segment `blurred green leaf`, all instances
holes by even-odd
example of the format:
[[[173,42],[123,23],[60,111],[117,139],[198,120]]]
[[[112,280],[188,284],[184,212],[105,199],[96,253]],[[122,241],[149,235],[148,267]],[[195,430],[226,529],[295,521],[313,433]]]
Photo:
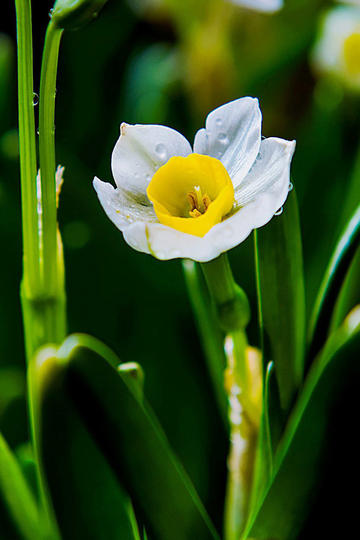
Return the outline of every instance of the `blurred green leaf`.
[[[255,246],[258,286],[258,297],[263,346],[264,360],[273,360],[275,365],[281,404],[284,410],[288,409],[301,383],[303,372],[304,346],[305,340],[305,309],[302,252],[300,229],[296,196],[294,190],[289,195],[284,207],[284,213],[279,217],[274,217],[269,224],[256,231],[255,238]]]
[[[327,428],[331,422],[331,411],[342,388],[342,383],[350,366],[357,362],[360,343],[360,307],[358,306],[347,318],[342,326],[331,336],[311,368],[291,416],[284,435],[275,458],[273,479],[258,506],[258,511],[253,513],[249,520],[244,538],[253,537],[259,540],[266,540],[273,538],[284,540],[295,538],[306,514],[310,507],[315,487],[321,473],[322,456],[326,448],[326,437]]]
[[[75,410],[87,428],[96,442],[97,452],[101,451],[111,466],[119,481],[129,493],[136,509],[143,518],[147,531],[157,539],[184,540],[191,537],[201,540],[218,538],[202,505],[188,477],[172,453],[163,432],[147,406],[139,400],[133,385],[129,385],[128,374],[123,380],[121,372],[115,368],[120,362],[113,353],[98,341],[88,336],[75,335],[68,338],[56,354],[39,357],[33,368],[33,379],[38,385],[38,420],[41,426],[40,441],[42,459],[57,514],[63,513],[62,505],[67,500],[56,502],[59,495],[59,486],[63,482],[63,500],[68,493],[66,477],[77,472],[66,463],[74,453],[74,439],[85,437],[85,427],[68,430],[74,417]],[[55,459],[65,459],[64,466],[54,471]],[[82,462],[87,454],[80,451],[76,463],[84,469]],[[84,475],[81,479],[87,492],[92,491]],[[64,451],[69,454],[66,459],[61,455]],[[117,508],[112,500],[111,507]],[[106,534],[107,539],[115,537]],[[92,466],[88,473],[92,473]]]
[[[38,540],[44,537],[40,527],[39,515],[37,505],[18,464],[16,460],[0,432],[0,536],[2,540]]]
[[[326,271],[321,285],[318,294],[313,311],[310,325],[309,338],[309,345],[308,360],[311,361],[322,346],[326,339],[329,329],[336,302],[347,273],[360,243],[360,207],[359,205],[340,237]]]
[[[29,384],[37,450],[45,479],[45,488],[49,492],[60,531],[63,538],[87,539],[92,538],[107,540],[137,540],[129,497],[118,482],[109,464],[88,432],[74,405],[70,399],[64,384],[65,371],[53,348],[47,348],[40,351],[32,363],[29,372]]]

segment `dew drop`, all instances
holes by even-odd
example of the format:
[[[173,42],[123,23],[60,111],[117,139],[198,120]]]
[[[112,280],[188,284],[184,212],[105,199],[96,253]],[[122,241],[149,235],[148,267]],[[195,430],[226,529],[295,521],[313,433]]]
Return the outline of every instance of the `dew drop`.
[[[223,144],[228,144],[229,140],[226,134],[222,132],[218,134],[218,141],[222,143]]]
[[[293,186],[292,182],[290,182],[288,188],[288,190],[289,192],[293,190]]]
[[[159,158],[163,160],[166,159],[167,155],[167,151],[165,145],[161,143],[160,143],[155,146],[155,152]]]
[[[277,216],[281,215],[283,212],[283,207],[282,207],[273,215]]]
[[[51,19],[53,15],[54,9],[55,8],[51,8],[49,12],[49,18]]]
[[[36,130],[37,135],[41,134],[40,133],[39,129]]]
[[[39,101],[39,95],[37,93],[33,92],[33,106],[34,106],[38,105]]]

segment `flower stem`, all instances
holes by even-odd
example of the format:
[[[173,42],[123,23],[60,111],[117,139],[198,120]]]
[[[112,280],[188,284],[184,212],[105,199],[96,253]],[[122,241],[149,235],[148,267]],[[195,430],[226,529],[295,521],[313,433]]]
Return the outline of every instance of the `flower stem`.
[[[63,288],[63,276],[62,263],[59,259],[59,250],[57,224],[56,188],[55,177],[55,105],[56,83],[59,48],[62,34],[62,30],[57,27],[50,21],[46,33],[41,72],[39,107],[39,148],[41,179],[42,213],[43,237],[43,268],[44,288],[50,296],[56,296]]]
[[[17,28],[18,80],[18,113],[21,185],[22,219],[23,263],[23,288],[28,293],[36,294],[41,288],[37,204],[36,178],[37,170],[35,125],[33,99],[33,64],[32,41],[31,12],[31,0],[15,0]]]
[[[230,430],[230,448],[228,460],[228,477],[225,507],[225,540],[239,540],[243,528],[245,524],[250,497],[256,443],[258,427],[259,409],[257,386],[260,380],[257,373],[255,377],[249,361],[249,349],[245,329],[250,317],[250,311],[247,298],[243,290],[235,283],[227,256],[225,253],[214,260],[201,265],[218,315],[219,323],[225,334],[225,354],[227,362],[227,367],[225,371],[225,387],[228,398],[228,411]]]

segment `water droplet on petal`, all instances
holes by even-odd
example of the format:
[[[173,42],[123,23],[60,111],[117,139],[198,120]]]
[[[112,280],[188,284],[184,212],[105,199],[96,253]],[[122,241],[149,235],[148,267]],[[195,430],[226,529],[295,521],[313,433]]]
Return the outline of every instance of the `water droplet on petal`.
[[[277,216],[281,215],[283,212],[283,207],[282,207],[273,215]]]
[[[291,190],[292,192],[293,186],[292,181],[291,183],[290,181],[288,188],[289,193]]]
[[[37,93],[33,92],[33,106],[34,106],[38,105],[39,101],[39,95]]]
[[[227,135],[225,133],[221,132],[218,135],[218,141],[223,144],[228,144],[229,140]]]
[[[165,160],[167,156],[167,151],[165,145],[161,143],[160,143],[155,146],[155,152],[160,159]]]

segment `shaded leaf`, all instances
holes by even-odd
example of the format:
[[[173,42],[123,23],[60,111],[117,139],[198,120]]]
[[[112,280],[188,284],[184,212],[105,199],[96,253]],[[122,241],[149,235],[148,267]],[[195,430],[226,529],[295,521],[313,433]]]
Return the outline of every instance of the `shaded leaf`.
[[[31,364],[29,372],[29,383],[31,399],[33,424],[35,425],[35,439],[37,443],[37,451],[45,479],[45,487],[50,495],[54,511],[62,537],[66,538],[106,540],[137,540],[132,521],[132,512],[129,498],[117,480],[109,464],[90,435],[64,387],[64,370],[56,355],[56,349],[47,348],[40,351]]]
[[[255,246],[258,286],[258,294],[260,321],[263,337],[264,360],[273,360],[275,364],[281,404],[283,409],[287,410],[292,402],[302,379],[303,371],[305,332],[305,309],[302,252],[300,229],[296,197],[294,189],[289,195],[284,207],[284,213],[279,217],[274,217],[269,224],[257,230],[255,236]]]
[[[56,404],[56,399],[72,411],[76,410],[96,443],[97,447],[106,458],[117,478],[130,495],[137,513],[141,517],[150,536],[159,539],[185,540],[190,537],[200,539],[213,539],[217,536],[195,491],[184,471],[172,453],[163,432],[147,406],[139,400],[133,386],[128,384],[128,375],[123,379],[116,367],[120,362],[113,353],[98,341],[88,336],[70,336],[54,356],[50,356],[44,364],[38,361],[34,368],[38,378],[42,382],[39,392],[41,399],[39,414],[42,423],[46,422],[50,431],[52,421],[61,422]],[[48,436],[41,440],[44,466],[48,476],[54,474],[46,460],[46,455],[56,454],[56,443],[48,450]],[[54,478],[52,493],[56,496],[55,489],[58,478]]]
[[[339,293],[349,268],[360,243],[360,206],[359,206],[348,223],[340,237],[326,271],[317,296],[311,319],[309,335],[309,344],[308,361],[311,362],[326,340],[335,306]]]
[[[275,457],[273,478],[258,505],[258,510],[251,514],[244,537],[266,540],[273,538],[280,540],[295,538],[310,506],[316,484],[320,477],[323,452],[326,448],[326,439],[327,427],[331,421],[331,409],[341,391],[342,383],[350,367],[357,361],[360,344],[360,307],[357,307],[347,318],[342,326],[330,338],[309,371],[306,381],[289,420],[286,430]]]

